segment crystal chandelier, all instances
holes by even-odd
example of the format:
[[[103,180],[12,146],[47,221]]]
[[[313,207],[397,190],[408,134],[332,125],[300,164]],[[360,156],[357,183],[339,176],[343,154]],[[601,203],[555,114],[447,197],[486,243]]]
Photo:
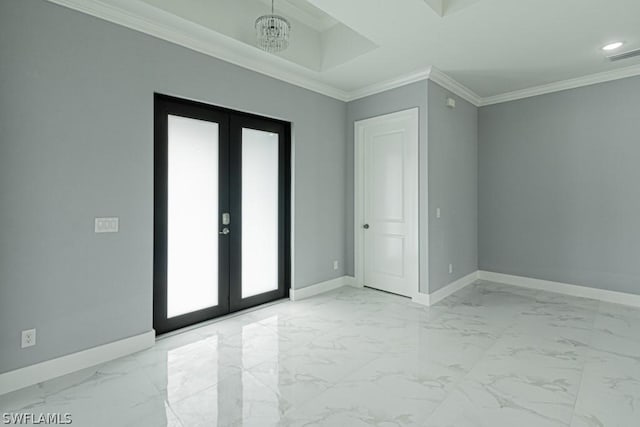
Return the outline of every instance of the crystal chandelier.
[[[255,25],[258,47],[270,53],[280,52],[288,48],[291,26],[287,19],[281,16],[274,14],[274,0],[272,0],[272,9],[271,14],[261,16],[256,20]]]

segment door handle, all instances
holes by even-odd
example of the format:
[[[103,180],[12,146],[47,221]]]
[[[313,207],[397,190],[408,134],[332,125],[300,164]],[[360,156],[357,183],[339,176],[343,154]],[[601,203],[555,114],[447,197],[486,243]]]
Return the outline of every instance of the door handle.
[[[364,224],[363,227],[366,231],[368,229],[370,228],[369,224]]]
[[[222,229],[223,230],[218,233],[221,235],[226,235],[230,234],[230,232],[229,228],[226,227]]]

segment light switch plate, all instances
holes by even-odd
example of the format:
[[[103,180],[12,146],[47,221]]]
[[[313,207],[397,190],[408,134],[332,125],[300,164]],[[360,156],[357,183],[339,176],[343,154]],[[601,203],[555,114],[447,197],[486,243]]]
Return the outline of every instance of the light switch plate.
[[[119,217],[102,217],[100,218],[95,218],[95,233],[117,233],[119,230]]]

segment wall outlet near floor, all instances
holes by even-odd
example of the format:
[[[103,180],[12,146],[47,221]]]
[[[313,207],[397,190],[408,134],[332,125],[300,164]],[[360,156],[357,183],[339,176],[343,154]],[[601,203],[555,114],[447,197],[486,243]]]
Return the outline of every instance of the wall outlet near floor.
[[[449,264],[449,274],[452,274],[453,272],[453,264]]]
[[[333,269],[337,271],[339,268],[339,262],[340,261],[336,260],[334,261],[333,262]]]
[[[29,329],[31,330],[26,330],[22,331],[21,336],[21,348],[25,348],[33,346],[37,345],[36,344],[36,329]]]

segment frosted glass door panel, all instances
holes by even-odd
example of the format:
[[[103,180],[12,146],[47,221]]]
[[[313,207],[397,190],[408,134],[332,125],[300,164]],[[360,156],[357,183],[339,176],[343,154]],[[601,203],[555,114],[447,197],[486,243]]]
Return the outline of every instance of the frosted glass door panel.
[[[242,289],[242,299],[278,289],[278,241],[279,163],[279,134],[244,128],[242,132]]]
[[[219,127],[217,123],[170,115],[168,119],[168,202],[167,317],[171,318],[218,305],[218,187]]]

